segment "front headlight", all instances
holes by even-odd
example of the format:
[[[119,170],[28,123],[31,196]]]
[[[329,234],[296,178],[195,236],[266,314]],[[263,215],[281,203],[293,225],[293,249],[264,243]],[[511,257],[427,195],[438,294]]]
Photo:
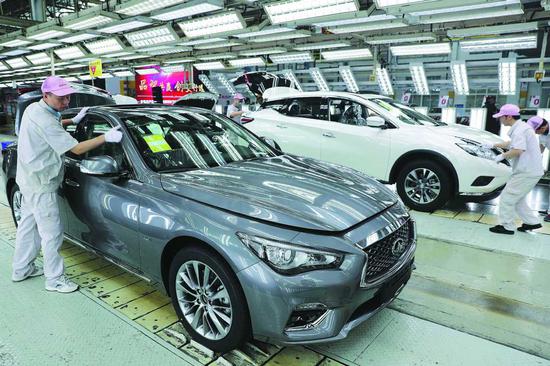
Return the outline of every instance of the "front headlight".
[[[249,248],[262,260],[277,272],[288,275],[296,274],[319,269],[332,269],[337,268],[341,265],[344,255],[340,253],[313,249],[293,244],[279,242],[273,240],[250,235],[238,231],[237,235],[244,244]]]
[[[484,158],[490,160],[494,160],[497,154],[492,149],[483,147],[481,144],[465,139],[461,139],[461,142],[455,144],[459,147],[471,155],[478,157]]]

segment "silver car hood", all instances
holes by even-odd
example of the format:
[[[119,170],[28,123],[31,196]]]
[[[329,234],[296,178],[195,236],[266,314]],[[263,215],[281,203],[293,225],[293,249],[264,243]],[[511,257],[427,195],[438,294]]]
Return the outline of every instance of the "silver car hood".
[[[163,173],[161,178],[163,189],[174,194],[252,218],[272,223],[309,230],[335,232],[345,230],[379,213],[397,202],[397,196],[377,181],[353,170],[312,159],[284,155],[277,157],[234,163],[219,167],[180,173]]]

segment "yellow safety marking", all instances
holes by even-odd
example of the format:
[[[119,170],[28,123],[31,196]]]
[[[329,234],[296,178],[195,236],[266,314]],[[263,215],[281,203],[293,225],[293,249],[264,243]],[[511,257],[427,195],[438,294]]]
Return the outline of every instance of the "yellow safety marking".
[[[99,282],[88,287],[87,290],[93,295],[97,297],[104,295],[123,288],[140,281],[138,277],[126,272],[118,276],[113,277],[107,280]]]
[[[83,274],[76,276],[71,279],[82,287],[86,287],[94,284],[98,282],[103,281],[121,274],[125,273],[125,271],[118,267],[111,264],[108,264]]]
[[[315,352],[310,350],[303,347],[289,347],[284,349],[276,355],[269,361],[264,365],[269,366],[314,366],[318,364],[322,359],[323,361],[324,356]]]
[[[453,218],[464,221],[467,221],[476,222],[484,215],[481,213],[466,211],[462,211],[464,212],[461,212]]]
[[[90,252],[83,252],[83,253],[73,256],[64,259],[65,268],[68,268],[97,258],[97,256]]]
[[[85,250],[79,247],[75,246],[70,246],[66,247],[62,247],[62,249],[60,249],[59,253],[65,258],[86,252]]]
[[[432,215],[437,216],[449,218],[454,218],[458,213],[459,212],[448,210],[437,210],[433,212]]]
[[[206,365],[213,361],[214,358],[212,354],[212,351],[192,340],[180,349],[182,352],[191,357],[203,365]]]
[[[344,364],[329,358],[327,358],[318,365],[319,366],[346,366],[346,364]]]
[[[179,348],[185,345],[190,337],[184,328],[180,321],[164,329],[157,333],[160,338],[166,341],[170,344],[177,348]]]
[[[109,293],[100,296],[100,299],[113,307],[116,307],[125,304],[150,293],[154,291],[154,289],[144,281],[139,281],[132,284]]]
[[[171,303],[155,310],[150,313],[136,319],[136,322],[152,332],[157,332],[177,322],[178,318],[176,313]],[[132,303],[126,305],[131,307]]]
[[[117,310],[131,319],[135,319],[141,317],[170,303],[170,298],[169,298],[157,291],[155,291],[144,296],[131,301],[117,307]]]
[[[101,258],[96,257],[96,259],[76,265],[66,269],[65,272],[66,276],[70,277],[70,278],[83,275],[94,271],[101,268],[109,265],[109,262]]]
[[[497,215],[489,214],[485,214],[480,218],[481,219],[477,222],[490,225],[495,225],[499,224],[498,216]]]

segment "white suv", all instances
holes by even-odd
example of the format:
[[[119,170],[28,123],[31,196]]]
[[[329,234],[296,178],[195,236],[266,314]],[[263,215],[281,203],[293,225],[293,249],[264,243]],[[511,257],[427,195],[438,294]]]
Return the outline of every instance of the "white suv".
[[[496,197],[512,173],[508,162],[497,163],[492,160],[500,152],[482,147],[483,143],[503,141],[496,136],[483,131],[459,125],[450,125],[439,122],[389,98],[378,95],[369,95],[340,92],[300,92],[286,88],[271,88],[264,93],[264,103],[259,111],[249,112],[243,116],[242,121],[248,129],[260,136],[273,139],[284,152],[311,157],[351,167],[374,177],[383,182],[397,185],[397,191],[405,203],[411,208],[422,211],[431,211],[442,207],[449,199],[461,195],[470,201],[479,201]]]

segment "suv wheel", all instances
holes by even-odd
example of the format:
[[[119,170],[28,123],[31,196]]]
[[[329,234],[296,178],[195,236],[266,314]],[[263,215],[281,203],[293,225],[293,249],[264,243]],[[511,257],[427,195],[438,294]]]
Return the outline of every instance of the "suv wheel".
[[[250,321],[247,304],[242,290],[235,275],[231,269],[217,254],[203,248],[192,247],[181,250],[175,257],[170,268],[170,292],[174,308],[188,333],[198,342],[215,351],[226,352],[240,346],[250,335]]]
[[[412,209],[419,211],[430,212],[440,208],[448,201],[451,193],[451,181],[448,173],[440,164],[427,160],[418,160],[407,164],[401,170],[397,178],[397,190],[399,195],[406,205]]]
[[[10,197],[10,205],[12,213],[12,217],[14,221],[16,227],[17,227],[21,219],[22,194],[17,184],[13,184],[15,185],[11,188]]]

